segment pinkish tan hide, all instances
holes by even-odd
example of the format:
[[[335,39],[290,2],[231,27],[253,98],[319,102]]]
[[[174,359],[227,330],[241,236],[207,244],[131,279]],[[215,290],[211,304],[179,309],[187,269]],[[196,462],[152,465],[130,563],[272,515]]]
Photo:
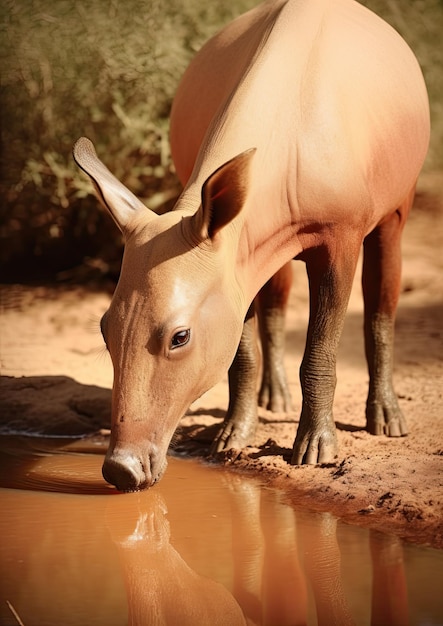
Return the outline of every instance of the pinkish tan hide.
[[[332,409],[335,384],[336,352],[359,252],[364,246],[363,289],[365,304],[365,341],[370,380],[366,415],[369,432],[398,436],[407,432],[392,386],[392,349],[394,320],[400,285],[400,236],[412,202],[415,184],[429,144],[429,115],[426,91],[419,65],[407,45],[391,27],[354,0],[274,0],[263,3],[228,26],[206,44],[192,62],[177,91],[171,122],[171,143],[178,172],[186,186],[174,210],[159,217],[147,209],[101,163],[88,139],[79,139],[74,149],[75,160],[95,182],[99,195],[125,236],[125,249],[120,279],[109,309],[102,321],[102,331],[114,365],[114,376],[111,441],[103,469],[105,478],[123,491],[147,488],[158,480],[166,468],[166,453],[174,430],[190,403],[216,383],[233,363],[249,307],[260,289],[294,257],[306,262],[310,292],[310,318],[300,375],[304,401],[292,457],[292,463],[327,463],[337,455],[337,444]],[[246,446],[253,429],[238,416],[225,420],[217,449]]]

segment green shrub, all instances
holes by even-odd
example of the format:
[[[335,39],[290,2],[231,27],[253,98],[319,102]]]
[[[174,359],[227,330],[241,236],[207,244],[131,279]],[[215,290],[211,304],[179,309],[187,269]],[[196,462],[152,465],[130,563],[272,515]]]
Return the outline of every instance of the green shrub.
[[[204,41],[228,21],[256,4],[256,0],[234,0],[230,3],[202,2],[198,0],[125,0],[5,0],[0,7],[2,84],[1,89],[2,126],[2,157],[0,261],[4,270],[2,279],[31,276],[33,268],[52,274],[81,263],[89,256],[114,261],[120,256],[116,231],[106,213],[99,211],[89,183],[74,164],[71,154],[72,145],[79,136],[86,135],[93,140],[99,153],[116,176],[152,207],[160,210],[171,203],[180,190],[171,165],[168,136],[168,118],[171,103],[178,81],[189,61]],[[393,1],[370,0],[367,4],[395,25],[415,50],[424,70],[432,98],[433,137],[427,168],[442,166],[443,122],[442,101],[442,49],[439,43],[443,25],[443,11],[439,0]]]

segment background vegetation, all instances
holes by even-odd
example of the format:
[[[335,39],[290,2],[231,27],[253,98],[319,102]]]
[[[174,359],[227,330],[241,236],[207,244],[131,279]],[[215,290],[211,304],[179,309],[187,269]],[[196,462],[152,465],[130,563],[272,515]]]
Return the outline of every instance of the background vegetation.
[[[170,206],[179,191],[169,154],[168,119],[171,103],[178,81],[189,61],[205,40],[234,17],[257,4],[259,0],[233,0],[221,3],[195,0],[37,0],[3,0],[0,9],[1,106],[2,120],[0,245],[1,281],[43,277],[67,278],[74,267],[93,268],[98,272],[117,271],[121,252],[117,230],[106,214],[99,209],[88,182],[75,165],[71,155],[72,145],[80,135],[89,135],[112,172],[152,207],[160,210]],[[443,49],[440,42],[443,29],[443,5],[441,0],[365,0],[365,4],[392,24],[404,37],[415,51],[423,69],[431,97],[433,136],[426,169],[443,167]]]

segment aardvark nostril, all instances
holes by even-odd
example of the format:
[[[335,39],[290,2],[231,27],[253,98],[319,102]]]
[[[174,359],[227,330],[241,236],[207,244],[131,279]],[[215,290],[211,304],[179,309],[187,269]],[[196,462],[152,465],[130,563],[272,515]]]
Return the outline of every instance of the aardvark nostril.
[[[118,490],[128,492],[141,490],[149,486],[143,467],[139,459],[135,458],[131,455],[127,455],[119,458],[114,456],[105,459],[102,470],[102,474],[106,481],[115,486]]]

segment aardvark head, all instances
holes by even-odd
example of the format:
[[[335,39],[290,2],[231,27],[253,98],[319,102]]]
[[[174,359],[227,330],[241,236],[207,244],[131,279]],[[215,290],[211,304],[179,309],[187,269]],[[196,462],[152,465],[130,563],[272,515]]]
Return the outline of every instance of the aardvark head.
[[[160,216],[151,211],[114,177],[96,155],[93,145],[87,138],[80,138],[74,146],[74,157],[77,163],[92,179],[99,197],[123,233],[125,246],[120,278],[108,310],[101,320],[102,333],[113,363],[114,375],[112,402],[111,440],[103,467],[104,478],[124,492],[146,488],[158,481],[165,469],[168,446],[179,421],[191,403],[222,378],[232,362],[240,339],[244,317],[249,303],[245,302],[235,273],[239,226],[246,197],[249,165],[253,151],[244,152],[218,168],[203,184],[200,203],[193,210],[180,199],[173,211]]]

